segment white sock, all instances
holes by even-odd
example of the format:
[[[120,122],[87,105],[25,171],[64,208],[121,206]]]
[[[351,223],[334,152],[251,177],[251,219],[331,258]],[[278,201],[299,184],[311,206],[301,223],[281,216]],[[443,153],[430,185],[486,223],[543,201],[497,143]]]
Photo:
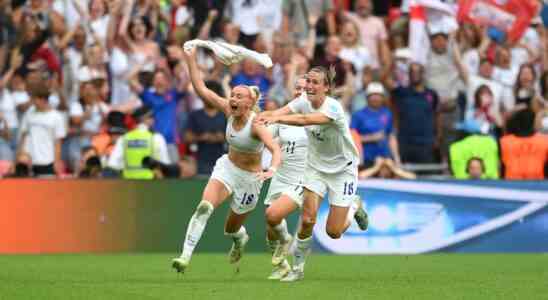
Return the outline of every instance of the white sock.
[[[229,233],[225,232],[225,235],[231,237],[234,241],[235,242],[239,242],[243,237],[247,235],[247,233],[245,227],[242,225],[238,231],[234,233]]]
[[[267,236],[266,242],[269,250],[270,250],[271,254],[273,254],[279,242],[278,240],[269,240]]]
[[[347,220],[351,223],[353,222],[354,218],[354,216],[358,208],[358,206],[353,200],[351,204],[349,207],[347,216]]]
[[[206,201],[201,201],[192,217],[191,218],[188,225],[182,252],[181,257],[185,258],[190,259],[195,248],[200,239],[205,228],[207,224],[209,218],[213,212],[214,208],[212,204]]]
[[[312,240],[312,237],[304,238],[306,239],[301,239],[297,236],[296,250],[295,248],[294,259],[294,269],[296,269],[302,272],[304,272],[304,268],[306,260],[307,255],[310,253],[310,249]]]
[[[279,235],[280,241],[285,242],[289,241],[291,239],[291,235],[288,232],[286,219],[282,219],[281,223],[272,228],[274,229],[274,231]]]

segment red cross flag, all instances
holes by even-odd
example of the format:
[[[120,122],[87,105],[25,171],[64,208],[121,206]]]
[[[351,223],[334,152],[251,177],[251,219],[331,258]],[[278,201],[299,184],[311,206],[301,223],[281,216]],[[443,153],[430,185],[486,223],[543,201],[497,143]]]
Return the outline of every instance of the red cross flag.
[[[531,23],[531,19],[537,14],[539,6],[537,0],[459,0],[459,9],[457,17],[460,22],[470,22],[475,24],[494,27],[506,34],[507,38],[510,42],[518,41]]]

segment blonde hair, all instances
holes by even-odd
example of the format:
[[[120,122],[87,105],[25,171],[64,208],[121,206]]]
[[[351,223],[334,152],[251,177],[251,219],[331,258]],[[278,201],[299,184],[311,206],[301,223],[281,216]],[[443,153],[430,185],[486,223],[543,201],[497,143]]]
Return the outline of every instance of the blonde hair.
[[[261,99],[261,95],[260,90],[258,86],[246,86],[249,92],[251,97],[254,102],[254,104],[251,110],[257,113],[261,112],[261,110],[258,104],[259,104],[259,100]]]

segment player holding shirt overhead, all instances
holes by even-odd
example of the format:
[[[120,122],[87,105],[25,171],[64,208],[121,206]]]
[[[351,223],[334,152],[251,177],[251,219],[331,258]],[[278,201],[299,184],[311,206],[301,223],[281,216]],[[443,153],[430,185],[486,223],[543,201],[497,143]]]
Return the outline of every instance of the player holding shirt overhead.
[[[259,122],[284,124],[298,126],[305,126],[309,143],[306,168],[304,178],[304,200],[300,227],[297,239],[293,269],[282,281],[290,282],[303,279],[306,256],[310,251],[313,227],[315,223],[320,203],[326,193],[328,194],[330,205],[326,228],[327,234],[334,239],[340,238],[350,225],[353,216],[362,230],[367,229],[368,223],[367,215],[363,208],[361,199],[356,196],[359,155],[352,138],[343,108],[338,101],[328,96],[334,77],[333,73],[322,67],[315,67],[308,71],[306,93],[278,110],[261,114]]]
[[[266,211],[267,233],[267,244],[273,254],[272,261],[274,268],[273,272],[268,278],[272,280],[278,280],[287,275],[290,270],[290,266],[286,258],[287,254],[292,238],[288,232],[287,225],[285,218],[292,212],[302,206],[303,198],[303,189],[302,184],[306,163],[307,148],[308,144],[306,133],[303,127],[285,125],[283,124],[272,124],[268,127],[273,133],[274,138],[277,138],[282,150],[282,165],[271,181],[267,195],[265,199]],[[293,96],[296,98],[305,92],[306,84],[306,77],[303,76],[297,79]]]
[[[256,115],[253,109],[260,97],[259,88],[240,85],[233,88],[229,99],[223,98],[207,88],[201,77],[196,61],[196,48],[185,49],[184,57],[188,66],[193,87],[203,101],[207,101],[225,113],[227,120],[226,138],[229,145],[229,152],[217,160],[209,181],[206,186],[201,200],[188,225],[182,252],[180,257],[173,259],[172,266],[179,272],[184,272],[188,266],[193,252],[214,209],[220,205],[233,194],[231,209],[225,224],[225,234],[233,239],[233,244],[229,255],[231,264],[240,260],[245,246],[249,239],[243,223],[249,214],[256,206],[263,181],[273,176],[280,164],[280,147],[274,141],[270,132],[265,126],[253,121]],[[273,155],[271,167],[263,172],[261,166],[261,155],[265,145]]]

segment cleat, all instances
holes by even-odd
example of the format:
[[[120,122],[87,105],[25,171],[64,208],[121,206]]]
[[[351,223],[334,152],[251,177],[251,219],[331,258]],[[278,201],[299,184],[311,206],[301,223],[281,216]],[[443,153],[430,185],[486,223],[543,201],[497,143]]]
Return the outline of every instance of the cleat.
[[[304,271],[301,271],[296,269],[292,269],[287,275],[280,280],[282,282],[293,282],[300,281],[304,279]]]
[[[240,261],[240,260],[245,248],[245,246],[249,240],[249,236],[247,234],[240,240],[234,240],[231,249],[229,253],[229,260],[231,264],[234,264]]]
[[[275,266],[279,266],[282,262],[286,260],[287,254],[288,256],[290,246],[293,238],[289,238],[287,241],[283,242],[280,240],[274,251],[272,258],[272,265]]]
[[[364,208],[363,209],[363,204],[361,198],[358,196],[356,196],[353,201],[354,201],[358,208],[357,209],[354,215],[354,218],[360,229],[364,231],[367,230],[368,226],[368,215]]]
[[[182,259],[184,258],[180,257],[172,260],[172,267],[179,273],[184,273],[189,264],[189,261],[186,259]]]
[[[274,267],[274,268],[271,274],[268,278],[270,280],[279,280],[285,277],[291,270],[291,268],[289,264],[285,259],[280,265]]]

